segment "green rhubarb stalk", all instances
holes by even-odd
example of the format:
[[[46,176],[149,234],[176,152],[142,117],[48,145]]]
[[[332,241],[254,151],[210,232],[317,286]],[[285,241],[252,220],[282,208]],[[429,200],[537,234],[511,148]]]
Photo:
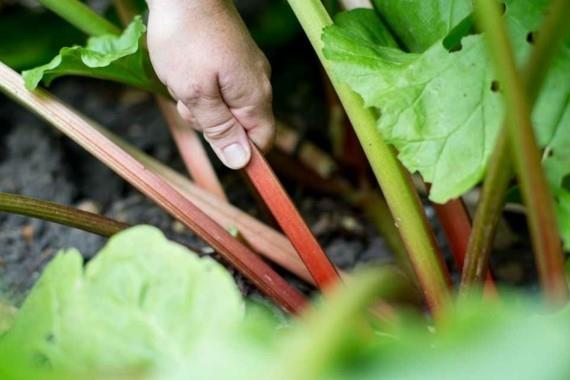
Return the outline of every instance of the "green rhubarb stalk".
[[[540,278],[545,294],[551,303],[560,304],[566,302],[568,291],[565,277],[563,252],[555,215],[552,195],[548,186],[541,164],[541,154],[535,138],[531,120],[531,102],[527,95],[526,87],[530,87],[528,93],[536,94],[540,85],[522,80],[518,72],[512,48],[499,4],[496,0],[479,0],[475,2],[477,18],[481,28],[486,35],[490,55],[495,64],[496,71],[503,88],[507,116],[506,121],[509,140],[516,173],[520,184],[524,202],[527,206],[527,217]],[[538,80],[543,79],[546,66],[537,67],[536,62],[542,62],[543,57],[535,57],[529,67],[534,67]],[[568,12],[562,12],[559,17],[567,16]]]
[[[90,8],[82,2],[75,0],[38,0],[41,4],[72,24],[78,29],[90,36],[98,36],[108,34],[120,34],[121,29],[104,18],[99,16]]]
[[[511,160],[507,126],[503,125],[491,159],[473,224],[473,232],[471,236],[467,252],[462,281],[462,291],[468,292],[477,284],[481,283],[488,269],[488,264],[496,228],[501,216],[502,208],[510,180],[514,174]],[[522,78],[526,85],[529,104],[534,105],[544,81],[548,66],[554,55],[567,35],[570,25],[567,21],[567,16],[570,12],[570,0],[554,0],[538,34],[529,59],[524,68]]]
[[[6,193],[0,193],[0,211],[22,215],[40,219],[72,227],[107,237],[111,236],[129,227],[129,225],[99,215],[52,202],[35,199],[19,195]]]
[[[449,285],[449,277],[436,244],[433,234],[429,227],[419,198],[412,184],[408,173],[402,168],[393,151],[384,141],[376,128],[376,117],[372,110],[366,108],[361,98],[346,85],[341,83],[331,75],[330,66],[323,54],[323,43],[321,39],[323,28],[333,23],[320,0],[288,0],[333,84],[344,106],[377,179],[382,189],[395,220],[428,303],[433,312],[437,315],[450,300]]]
[[[510,180],[513,175],[513,170],[510,158],[510,150],[508,142],[508,130],[503,126],[498,138],[495,149],[490,159],[490,163],[482,189],[479,204],[476,211],[466,253],[462,275],[461,292],[471,292],[475,286],[479,286],[487,275],[492,245],[496,229],[502,215],[502,208]]]

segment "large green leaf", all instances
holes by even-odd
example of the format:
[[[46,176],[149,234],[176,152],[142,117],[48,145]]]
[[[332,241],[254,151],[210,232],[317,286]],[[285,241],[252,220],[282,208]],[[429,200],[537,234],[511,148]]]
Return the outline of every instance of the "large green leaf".
[[[483,176],[503,118],[503,107],[500,92],[487,56],[482,35],[470,35],[463,38],[459,51],[451,52],[443,45],[443,37],[422,53],[407,53],[395,48],[387,47],[361,33],[354,32],[358,23],[370,28],[386,29],[379,18],[362,17],[363,10],[342,15],[335,25],[326,29],[324,35],[326,57],[332,62],[334,76],[347,83],[362,96],[367,106],[379,110],[378,127],[385,139],[398,149],[400,159],[410,171],[420,173],[432,186],[430,197],[433,201],[443,202],[461,195],[480,181]],[[555,60],[533,115],[534,122],[539,139],[543,147],[563,144],[568,135],[569,119],[562,117],[569,106],[570,82],[570,57],[566,48]],[[539,27],[548,1],[510,0],[506,2],[506,18],[518,59],[521,63],[527,56],[531,46],[527,36]],[[566,242],[570,245],[570,233],[563,230]],[[443,1],[432,0],[424,3],[439,3]],[[555,155],[562,153],[560,148],[554,150]],[[409,12],[413,12],[414,7],[408,6]],[[561,224],[569,223],[562,217]],[[416,32],[430,33],[423,29]]]
[[[55,372],[76,374],[113,372],[146,374],[152,377],[188,373],[189,367],[196,371],[206,368],[214,372],[214,350],[223,347],[235,326],[243,320],[244,307],[240,294],[231,277],[220,265],[208,258],[199,258],[180,245],[167,241],[159,230],[141,225],[112,238],[105,248],[83,270],[82,259],[79,253],[73,250],[59,254],[47,268],[20,311],[13,326],[0,341],[0,375],[16,368],[35,371],[39,374]],[[244,346],[243,358],[250,357]]]
[[[128,26],[121,36],[107,35],[89,38],[86,47],[76,46],[62,48],[59,54],[48,63],[42,66],[23,72],[26,87],[31,90],[35,89],[41,81],[48,86],[55,78],[67,75],[83,76],[114,81],[156,92],[164,92],[163,88],[153,73],[146,50],[141,48],[140,42],[146,30],[144,23],[140,17],[136,17],[132,23]]]

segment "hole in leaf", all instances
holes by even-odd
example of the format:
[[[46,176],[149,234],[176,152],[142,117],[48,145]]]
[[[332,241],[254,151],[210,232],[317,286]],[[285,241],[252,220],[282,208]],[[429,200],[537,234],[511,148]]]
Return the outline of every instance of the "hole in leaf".
[[[501,8],[501,14],[505,15],[504,14],[506,13],[507,7],[505,3],[503,1],[500,6]]]
[[[500,85],[498,81],[497,80],[493,80],[491,84],[491,88],[490,86],[492,92],[499,92],[500,90]]]
[[[570,191],[570,174],[568,174],[562,178],[562,182],[561,184],[563,189],[567,191]]]
[[[449,52],[456,52],[461,51],[463,47],[460,41],[457,45],[453,46],[448,49]]]
[[[474,20],[472,15],[470,15],[465,18],[456,26],[452,29],[444,39],[442,43],[445,49],[452,53],[462,50],[463,46],[461,41],[465,36],[476,34],[475,25]]]
[[[533,45],[535,43],[536,39],[536,33],[534,32],[529,32],[526,37],[526,40],[529,44]]]

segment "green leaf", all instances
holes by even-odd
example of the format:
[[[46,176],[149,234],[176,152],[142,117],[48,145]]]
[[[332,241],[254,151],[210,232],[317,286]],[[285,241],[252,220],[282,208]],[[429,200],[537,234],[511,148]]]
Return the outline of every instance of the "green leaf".
[[[59,54],[48,63],[42,66],[23,72],[23,77],[27,88],[32,91],[42,82],[47,86],[56,78],[67,75],[83,76],[114,81],[137,87],[154,92],[164,92],[163,88],[154,75],[146,50],[141,48],[140,41],[147,29],[140,17],[136,17],[132,23],[128,26],[121,36],[107,35],[89,38],[86,47],[76,46],[62,48]]]
[[[41,374],[51,372],[69,374],[104,373],[108,372],[145,374],[151,377],[176,371],[180,374],[190,370],[212,369],[215,350],[233,342],[231,332],[243,320],[244,307],[240,294],[231,277],[220,265],[208,258],[201,259],[180,245],[167,241],[158,229],[141,225],[114,236],[102,251],[83,270],[82,259],[78,252],[73,250],[61,253],[50,263],[20,311],[13,326],[0,341],[0,373],[6,373],[3,358],[10,357],[10,367],[26,368]],[[249,358],[251,353],[244,346],[243,359]]]
[[[547,177],[551,188],[555,198],[556,211],[560,231],[564,241],[564,246],[565,250],[570,251],[570,150],[567,148],[570,147],[570,106],[567,106],[561,115],[561,126],[556,132],[553,138],[547,146],[545,153],[544,165],[547,171]]]
[[[0,61],[17,70],[29,69],[45,62],[53,57],[62,47],[82,41],[84,38],[80,32],[68,24],[63,22],[55,15],[45,12],[34,12],[16,7],[12,8],[2,9],[2,22],[0,22],[0,33],[3,37],[0,47]],[[14,33],[15,29],[19,33]]]
[[[446,320],[439,326],[437,332],[430,332],[429,326],[416,318],[406,319],[373,340],[359,352],[348,356],[349,360],[339,360],[330,370],[331,374],[322,378],[361,380],[368,379],[405,380],[438,380],[442,379],[485,380],[517,379],[526,380],[541,379],[558,380],[567,379],[570,374],[570,366],[566,354],[570,348],[568,310],[556,315],[539,315],[545,312],[534,305],[507,298],[503,305],[483,304],[472,301],[448,313]]]
[[[397,0],[373,0],[374,5],[391,29],[407,49],[413,52],[423,52],[445,36],[458,24],[472,12],[471,0]]]
[[[398,149],[400,159],[410,171],[420,173],[426,181],[432,183],[430,199],[441,203],[461,195],[481,180],[503,118],[503,106],[492,69],[487,57],[482,35],[473,35],[462,38],[460,51],[450,52],[443,46],[443,36],[423,53],[409,53],[379,44],[376,40],[354,32],[355,27],[343,22],[324,31],[325,55],[331,61],[334,75],[348,84],[362,96],[367,106],[375,108],[379,111],[378,127],[385,139]],[[566,130],[568,122],[559,117],[568,108],[570,88],[570,72],[567,68],[570,60],[567,54],[561,54],[555,61],[533,116],[537,132],[543,145],[552,143],[552,131]],[[505,13],[518,59],[521,63],[527,56],[531,46],[527,39],[528,34],[539,27],[547,1],[507,0]],[[370,20],[361,18],[361,13],[348,13],[345,17],[353,17],[353,23],[370,24]],[[458,6],[454,1],[417,1],[413,4],[445,4]],[[430,25],[424,23],[421,29],[415,29],[414,35],[430,33]],[[409,27],[414,17],[408,16],[409,21],[403,22],[402,28]],[[414,13],[416,8],[408,1],[407,12]],[[385,28],[379,19],[374,24],[376,28]],[[439,35],[453,26],[447,26],[435,34]]]

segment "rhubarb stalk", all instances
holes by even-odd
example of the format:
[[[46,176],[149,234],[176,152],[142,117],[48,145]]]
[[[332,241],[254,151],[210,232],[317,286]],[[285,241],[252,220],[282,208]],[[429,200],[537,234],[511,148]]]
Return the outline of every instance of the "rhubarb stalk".
[[[387,145],[376,129],[376,115],[364,106],[362,99],[347,86],[331,76],[330,66],[323,53],[323,43],[321,39],[323,28],[333,23],[320,0],[288,0],[326,71],[341,100],[379,183],[392,213],[429,306],[437,317],[450,301],[449,276],[433,234],[426,219],[423,208],[417,193],[413,187],[409,174],[404,170],[391,147]]]
[[[263,199],[284,232],[290,240],[320,289],[326,290],[340,279],[334,266],[330,261],[295,207],[260,151],[252,144],[252,157],[245,170],[251,182]]]
[[[561,240],[558,231],[552,195],[548,186],[541,164],[541,154],[535,138],[531,120],[531,103],[527,97],[526,84],[521,78],[517,68],[511,44],[499,3],[495,0],[479,0],[475,2],[477,19],[487,38],[488,49],[503,90],[507,116],[506,121],[515,170],[519,181],[524,202],[527,206],[527,217],[540,278],[545,294],[552,304],[562,304],[566,302],[568,295]]]

